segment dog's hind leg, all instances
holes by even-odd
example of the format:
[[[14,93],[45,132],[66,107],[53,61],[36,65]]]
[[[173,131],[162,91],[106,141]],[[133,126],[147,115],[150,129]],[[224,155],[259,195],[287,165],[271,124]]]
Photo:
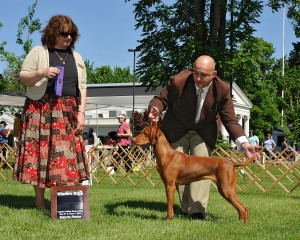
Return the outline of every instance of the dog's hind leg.
[[[230,187],[224,188],[224,187],[217,184],[218,186],[218,190],[223,197],[230,203],[234,206],[237,211],[239,215],[239,219],[242,220],[244,220],[245,224],[249,222],[248,215],[248,210],[240,201],[237,196],[235,186],[235,184],[233,188],[228,188]]]

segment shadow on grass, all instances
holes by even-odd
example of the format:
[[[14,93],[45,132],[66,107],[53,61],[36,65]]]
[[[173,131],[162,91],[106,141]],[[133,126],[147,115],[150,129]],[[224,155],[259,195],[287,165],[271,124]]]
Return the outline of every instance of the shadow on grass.
[[[124,201],[119,203],[107,204],[104,206],[107,210],[107,213],[110,214],[118,216],[127,216],[129,215],[134,216],[138,218],[149,219],[160,219],[162,218],[157,215],[157,213],[163,213],[167,214],[167,207],[166,203],[159,202],[141,201],[136,201],[131,200],[127,201]],[[175,212],[180,212],[180,208],[176,205],[174,208],[175,215],[177,213]],[[119,210],[123,208],[123,211]]]
[[[0,197],[1,201],[0,202],[0,206],[6,206],[11,208],[20,209],[28,209],[33,208],[31,209],[36,209],[35,202],[35,197],[31,196],[21,196],[5,194],[1,194]],[[46,202],[46,206],[48,207],[50,206],[50,202],[49,200],[45,200]]]
[[[121,216],[129,216],[127,215],[133,216],[137,218],[148,219],[154,219],[152,220],[162,219],[162,220],[166,219],[167,213],[167,204],[165,203],[159,202],[141,201],[137,201],[129,200],[131,201],[126,201],[118,203],[108,204],[107,203],[104,207],[107,209],[107,213],[112,215]],[[175,215],[174,218],[179,218],[188,220],[191,218],[185,217],[181,217],[180,214],[181,212],[181,208],[177,205],[174,206],[174,211]],[[209,221],[216,221],[220,218],[210,214],[207,214],[206,219]],[[163,213],[164,217],[161,217],[161,213]]]

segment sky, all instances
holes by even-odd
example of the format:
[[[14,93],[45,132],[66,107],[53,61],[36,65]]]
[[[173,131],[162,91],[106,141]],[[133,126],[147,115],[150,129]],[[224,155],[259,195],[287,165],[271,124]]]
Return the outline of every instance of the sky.
[[[42,29],[46,25],[48,20],[55,14],[61,14],[70,16],[77,26],[81,35],[75,46],[75,50],[79,52],[83,58],[90,61],[94,67],[109,66],[113,68],[117,66],[123,68],[130,67],[132,73],[133,68],[133,53],[128,51],[128,49],[134,49],[138,44],[137,40],[141,39],[141,30],[135,30],[135,22],[132,4],[138,0],[135,0],[125,3],[125,0],[39,0],[35,15],[35,18],[41,19]],[[28,7],[33,4],[34,0],[3,0],[1,3],[1,10],[0,21],[4,25],[0,31],[0,42],[7,41],[6,50],[14,53],[18,55],[22,54],[22,50],[21,46],[15,43],[19,20],[28,14]],[[282,10],[278,13],[274,14],[265,8],[261,18],[260,19],[261,23],[255,26],[257,31],[254,36],[263,38],[264,40],[272,43],[276,50],[274,57],[281,58],[283,54],[283,14]],[[286,18],[285,23],[285,29],[284,46],[285,54],[287,54],[293,49],[292,42],[296,42],[300,40],[296,38],[289,22]],[[37,31],[33,36],[33,46],[41,44],[40,40],[41,34]],[[0,74],[6,67],[6,63],[0,62]],[[171,0],[165,1],[170,2]]]

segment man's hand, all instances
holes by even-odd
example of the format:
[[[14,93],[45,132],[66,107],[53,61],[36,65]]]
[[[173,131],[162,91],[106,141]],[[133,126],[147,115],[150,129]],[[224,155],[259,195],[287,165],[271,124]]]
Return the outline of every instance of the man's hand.
[[[247,158],[252,158],[250,157],[256,156],[258,160],[261,156],[260,155],[257,151],[261,149],[261,147],[257,146],[252,146],[249,142],[245,142],[241,144],[241,148],[245,150],[245,155],[246,153]]]
[[[158,120],[159,111],[157,107],[153,106],[151,109],[150,114],[149,112],[148,118],[150,121],[155,123],[159,121]]]

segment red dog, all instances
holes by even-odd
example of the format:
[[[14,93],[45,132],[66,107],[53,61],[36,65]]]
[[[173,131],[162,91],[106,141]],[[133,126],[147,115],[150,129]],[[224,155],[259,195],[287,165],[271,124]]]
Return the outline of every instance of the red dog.
[[[157,164],[157,169],[164,183],[166,191],[168,212],[167,216],[167,220],[171,220],[174,216],[174,193],[177,185],[186,184],[203,179],[211,179],[215,181],[217,185],[219,193],[230,203],[235,207],[238,212],[240,220],[244,220],[245,223],[248,223],[248,211],[238,199],[236,191],[236,176],[235,167],[245,166],[256,160],[256,156],[244,162],[239,163],[235,162],[232,162],[222,158],[212,157],[204,157],[190,156],[175,150],[171,147],[162,131],[156,126],[151,126],[142,130],[141,134],[135,137],[132,141],[137,145],[153,145]]]

